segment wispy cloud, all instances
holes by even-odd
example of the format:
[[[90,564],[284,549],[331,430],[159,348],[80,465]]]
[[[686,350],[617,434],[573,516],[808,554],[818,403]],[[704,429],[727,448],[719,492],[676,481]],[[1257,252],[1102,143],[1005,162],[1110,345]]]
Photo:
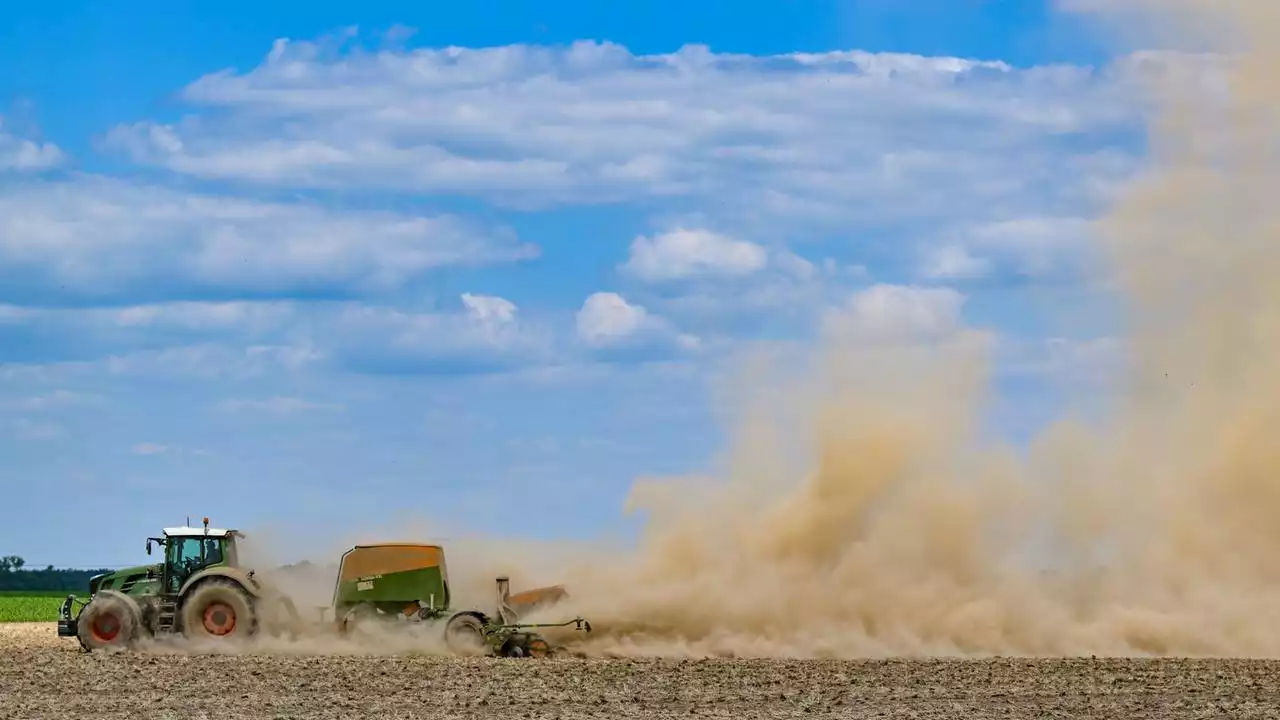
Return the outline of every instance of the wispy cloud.
[[[209,454],[207,450],[200,448],[191,448],[181,445],[160,443],[148,441],[139,443],[133,446],[130,451],[133,455],[149,457],[187,455],[198,456],[204,456]]]
[[[281,40],[256,69],[207,75],[188,86],[182,96],[198,110],[175,126],[144,121],[114,128],[107,144],[135,160],[197,177],[309,188],[374,187],[414,192],[476,195],[514,206],[659,198],[714,199],[717,215],[753,223],[763,215],[844,223],[873,211],[876,219],[936,216],[1038,194],[1067,198],[1081,190],[1061,182],[1090,162],[1079,141],[1090,134],[1131,130],[1139,108],[1126,66],[1098,70],[1065,66],[1015,68],[1003,63],[849,51],[764,57],[712,52],[696,44],[665,55],[636,55],[615,44],[579,42],[565,48],[507,47],[398,50],[344,54],[324,50],[322,43]]]
[[[419,216],[383,211],[339,211],[317,204],[291,204],[187,193],[161,186],[142,186],[100,177],[82,177],[68,181],[31,183],[0,188],[0,301],[12,304],[74,300],[250,298],[329,295],[337,296],[393,290],[439,268],[514,262],[538,256],[537,247],[520,241],[511,230],[450,215]]]
[[[145,442],[135,445],[132,449],[133,454],[138,455],[145,455],[143,456],[165,454],[171,450],[171,446],[150,442]]]
[[[0,412],[12,411],[25,412],[50,412],[73,407],[100,405],[105,401],[100,394],[79,392],[62,389],[57,389],[42,394],[9,398],[0,397]]]
[[[40,441],[57,439],[64,436],[64,429],[59,425],[51,422],[34,420],[27,417],[19,417],[15,418],[0,418],[0,429],[5,429],[13,438],[23,441]]]
[[[294,416],[301,414],[342,412],[344,408],[342,404],[316,402],[294,397],[276,396],[262,399],[228,399],[220,402],[215,406],[219,411],[242,415],[265,415],[279,418]]]

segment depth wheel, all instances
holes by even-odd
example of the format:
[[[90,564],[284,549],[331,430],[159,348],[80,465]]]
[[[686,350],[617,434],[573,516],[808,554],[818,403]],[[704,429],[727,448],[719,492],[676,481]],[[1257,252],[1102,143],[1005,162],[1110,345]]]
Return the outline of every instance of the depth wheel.
[[[534,638],[527,643],[526,647],[526,651],[530,657],[537,658],[546,658],[552,655],[552,649],[547,641],[541,638]]]
[[[444,637],[446,644],[451,651],[460,655],[479,655],[486,654],[487,648],[485,643],[483,616],[473,612],[464,612],[453,615],[444,628]]]
[[[503,657],[514,658],[545,658],[551,656],[551,649],[548,643],[540,637],[517,633],[510,637],[503,645],[500,653]]]

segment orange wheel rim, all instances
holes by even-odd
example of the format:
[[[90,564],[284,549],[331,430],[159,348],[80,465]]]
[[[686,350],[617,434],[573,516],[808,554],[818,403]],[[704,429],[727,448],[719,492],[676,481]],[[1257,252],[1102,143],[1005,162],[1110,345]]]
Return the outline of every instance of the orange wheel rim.
[[[115,615],[111,613],[107,613],[94,618],[90,626],[90,630],[93,638],[101,642],[109,642],[115,639],[118,635],[120,631],[120,625],[119,618]]]
[[[212,634],[221,636],[232,632],[236,625],[236,615],[234,610],[228,605],[224,603],[214,603],[205,608],[203,615],[203,624],[205,629]]]

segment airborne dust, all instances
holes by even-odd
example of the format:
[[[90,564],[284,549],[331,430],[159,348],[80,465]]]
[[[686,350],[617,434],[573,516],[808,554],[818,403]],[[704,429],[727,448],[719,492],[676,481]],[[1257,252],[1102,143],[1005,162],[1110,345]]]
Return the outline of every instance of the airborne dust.
[[[1204,60],[1159,63],[1161,72],[1142,75],[1155,102],[1148,166],[1099,223],[1095,237],[1103,267],[1092,280],[1121,298],[1127,363],[1105,420],[1088,424],[1064,420],[1044,431],[1025,455],[987,442],[978,434],[989,393],[992,338],[976,328],[928,338],[868,338],[838,316],[827,328],[815,373],[767,383],[773,392],[743,421],[731,473],[723,480],[654,482],[637,485],[632,505],[648,515],[641,545],[626,555],[578,549],[572,567],[548,562],[549,572],[512,573],[515,589],[544,581],[567,583],[572,599],[538,620],[585,614],[597,630],[579,649],[594,654],[817,656],[1080,654],[1279,655],[1280,624],[1268,621],[1280,606],[1280,277],[1280,181],[1275,111],[1280,95],[1280,49],[1265,42],[1280,31],[1280,6],[1217,0],[1139,3],[1191,28],[1213,28],[1245,50],[1204,70]],[[490,567],[450,550],[450,573],[475,571],[474,593],[487,608]],[[812,467],[794,475],[784,456],[787,447],[808,449]]]

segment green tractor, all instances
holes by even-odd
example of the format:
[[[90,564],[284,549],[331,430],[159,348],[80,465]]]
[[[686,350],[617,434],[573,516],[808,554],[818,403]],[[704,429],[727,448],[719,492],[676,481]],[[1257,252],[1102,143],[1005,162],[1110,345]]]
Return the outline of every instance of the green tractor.
[[[454,610],[443,548],[437,545],[416,543],[384,543],[354,546],[342,555],[335,584],[333,601],[334,619],[341,633],[349,633],[366,623],[433,622],[444,620],[444,638],[450,650],[460,654],[486,654],[504,657],[546,657],[555,651],[535,629],[573,626],[589,633],[592,627],[584,618],[577,618],[561,623],[532,624],[519,622],[519,618],[538,608],[557,603],[568,595],[561,586],[541,587],[511,596],[507,577],[498,578],[497,606],[492,614],[477,610]]]
[[[128,647],[141,638],[179,633],[188,638],[235,639],[253,635],[279,617],[270,614],[282,609],[296,621],[297,613],[291,602],[255,577],[255,570],[242,567],[236,541],[245,536],[236,530],[210,528],[206,517],[201,528],[187,526],[165,528],[162,537],[147,538],[146,551],[150,556],[154,544],[164,548],[163,562],[126,568],[90,578],[88,602],[70,594],[61,606],[58,637],[76,637],[86,651]]]

